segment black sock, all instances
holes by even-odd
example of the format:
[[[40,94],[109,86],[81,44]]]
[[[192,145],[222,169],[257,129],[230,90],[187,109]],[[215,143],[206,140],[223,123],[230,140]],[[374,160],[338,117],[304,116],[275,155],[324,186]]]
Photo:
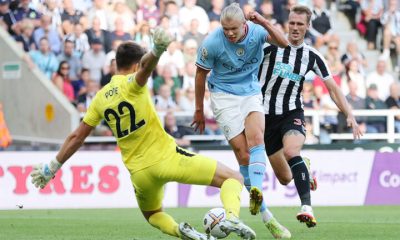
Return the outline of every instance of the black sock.
[[[291,169],[293,177],[301,202],[302,205],[307,205],[311,206],[310,186],[309,179],[309,173],[306,165],[303,160],[301,156],[296,156],[289,160],[288,163]]]

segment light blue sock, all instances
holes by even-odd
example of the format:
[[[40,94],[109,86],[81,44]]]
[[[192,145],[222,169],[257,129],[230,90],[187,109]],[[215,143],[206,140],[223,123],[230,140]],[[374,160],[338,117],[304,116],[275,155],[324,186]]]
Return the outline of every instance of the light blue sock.
[[[246,165],[240,165],[240,172],[242,175],[244,179],[244,186],[246,187],[247,191],[250,191],[251,185],[250,179],[248,171],[248,166]],[[261,206],[260,211],[260,212],[264,212],[264,211],[268,210],[265,203],[264,204],[264,200]]]
[[[262,185],[264,177],[266,166],[265,146],[264,144],[260,144],[260,145],[255,146],[250,149],[250,159],[248,168],[248,172],[251,184],[251,186],[254,186],[258,188],[262,191]],[[264,200],[260,210],[262,212],[266,210],[266,206],[264,202]]]
[[[252,147],[250,150],[250,157],[248,170],[251,183],[251,186],[254,186],[262,190],[262,185],[264,177],[266,166],[265,146],[263,145],[259,145]]]

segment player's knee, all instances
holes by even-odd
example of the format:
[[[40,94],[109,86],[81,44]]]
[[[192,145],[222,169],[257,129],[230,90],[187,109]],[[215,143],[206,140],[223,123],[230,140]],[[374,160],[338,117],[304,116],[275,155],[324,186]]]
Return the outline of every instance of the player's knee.
[[[239,172],[235,171],[232,170],[232,172],[230,176],[232,177],[229,177],[237,180],[243,185],[244,181],[244,178],[243,177]]]
[[[286,175],[284,176],[277,176],[278,180],[280,183],[281,184],[285,186],[289,184],[291,182],[292,178],[291,176],[286,176]]]
[[[245,149],[237,149],[236,154],[237,158],[238,158],[237,160],[239,161],[240,165],[248,165],[250,157],[250,154],[247,148]]]
[[[287,147],[289,148],[284,148],[283,153],[286,159],[288,160],[292,159],[292,158],[300,155],[300,150],[295,147]]]
[[[249,141],[249,145],[251,146],[255,146],[259,145],[264,144],[264,134],[263,136],[262,132],[259,133],[254,135],[254,136],[251,140],[247,140]]]

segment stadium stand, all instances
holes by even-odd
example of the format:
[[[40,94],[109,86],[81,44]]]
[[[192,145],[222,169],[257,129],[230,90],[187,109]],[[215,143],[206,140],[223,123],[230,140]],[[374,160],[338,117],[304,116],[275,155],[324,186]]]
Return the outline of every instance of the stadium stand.
[[[198,1],[197,6],[193,9],[183,1],[166,0],[162,1],[135,1],[113,0],[80,1],[66,0],[22,1],[11,0],[0,2],[0,41],[3,51],[0,57],[2,62],[19,62],[21,76],[17,80],[7,80],[4,64],[0,78],[0,100],[4,105],[5,116],[14,140],[19,140],[51,143],[66,136],[69,131],[76,126],[90,103],[90,96],[104,85],[105,78],[110,79],[110,64],[115,54],[115,49],[122,40],[134,40],[149,50],[152,29],[156,26],[162,26],[177,38],[160,60],[160,64],[148,86],[152,91],[162,121],[167,111],[173,110],[178,126],[189,127],[192,118],[194,101],[191,95],[194,79],[193,66],[197,48],[206,34],[217,26],[221,7],[221,1]],[[312,6],[317,3],[312,1],[280,0],[269,0],[265,1],[239,1],[244,10],[256,9],[285,31],[288,8],[297,3],[306,4],[319,14],[314,20],[313,30],[329,34],[317,41],[311,33],[308,40],[323,53],[328,61],[337,82],[350,99],[358,99],[353,107],[362,119],[366,119],[365,139],[385,140],[392,143],[398,139],[399,114],[392,109],[400,107],[399,96],[392,96],[392,104],[386,105],[384,98],[390,92],[391,84],[398,82],[398,59],[388,57],[387,50],[381,55],[385,35],[378,30],[376,46],[371,47],[357,28],[357,24],[368,5],[361,1],[362,8],[356,4],[345,5],[353,1],[317,1],[318,9]],[[308,126],[318,137],[314,138],[310,134],[310,143],[329,143],[336,140],[349,139],[347,129],[343,128],[341,116],[328,99],[327,93],[320,81],[311,75],[306,79],[312,87],[308,96],[307,105]],[[393,83],[376,84],[379,92],[385,92],[386,95],[379,94],[383,110],[364,110],[370,108],[364,103],[371,83],[367,77],[377,70],[378,62],[386,62],[386,74],[392,76]],[[210,127],[204,136],[190,135],[184,137],[195,141],[218,141],[223,144],[224,140],[209,108],[205,110]],[[93,143],[110,142],[110,131],[102,124],[88,141]],[[374,128],[368,121],[371,116],[384,116],[385,133]],[[56,69],[49,72],[50,55],[56,56]],[[383,13],[389,10],[389,0],[383,0]],[[40,40],[44,37],[51,43],[47,48]],[[68,68],[69,74],[60,74],[55,70],[64,71]],[[357,94],[352,96],[350,87],[355,87]],[[67,61],[68,65],[62,70],[61,61]],[[205,107],[210,108],[209,100],[206,96]],[[324,26],[329,18],[331,26]],[[387,27],[385,20],[382,28]],[[72,86],[74,94],[70,95]],[[205,19],[199,21],[197,17]],[[39,71],[46,72],[47,76]]]

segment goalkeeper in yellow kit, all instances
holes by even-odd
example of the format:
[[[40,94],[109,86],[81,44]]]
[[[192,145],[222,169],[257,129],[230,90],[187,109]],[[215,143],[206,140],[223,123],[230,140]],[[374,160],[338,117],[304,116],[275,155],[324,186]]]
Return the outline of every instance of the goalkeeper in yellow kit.
[[[171,41],[171,37],[162,30],[158,28],[153,35],[154,47],[151,52],[147,53],[137,44],[133,42],[125,42],[118,47],[116,55],[117,74],[113,76],[110,82],[98,92],[91,104],[80,126],[68,136],[57,155],[56,158],[47,163],[36,165],[32,173],[32,183],[37,187],[44,188],[66,161],[76,152],[93,129],[104,118],[111,128],[121,150],[123,161],[130,173],[138,204],[145,218],[151,225],[172,236],[184,239],[202,240],[215,238],[198,232],[187,223],[176,223],[172,217],[163,211],[162,204],[165,183],[173,181],[188,184],[209,185],[221,188],[220,197],[227,214],[226,220],[221,223],[221,229],[228,234],[234,232],[244,239],[255,239],[255,232],[239,220],[240,202],[240,195],[242,188],[243,180],[241,175],[213,159],[187,151],[177,146],[173,138],[165,132],[152,103],[146,82],[156,66],[159,58],[166,49]]]

